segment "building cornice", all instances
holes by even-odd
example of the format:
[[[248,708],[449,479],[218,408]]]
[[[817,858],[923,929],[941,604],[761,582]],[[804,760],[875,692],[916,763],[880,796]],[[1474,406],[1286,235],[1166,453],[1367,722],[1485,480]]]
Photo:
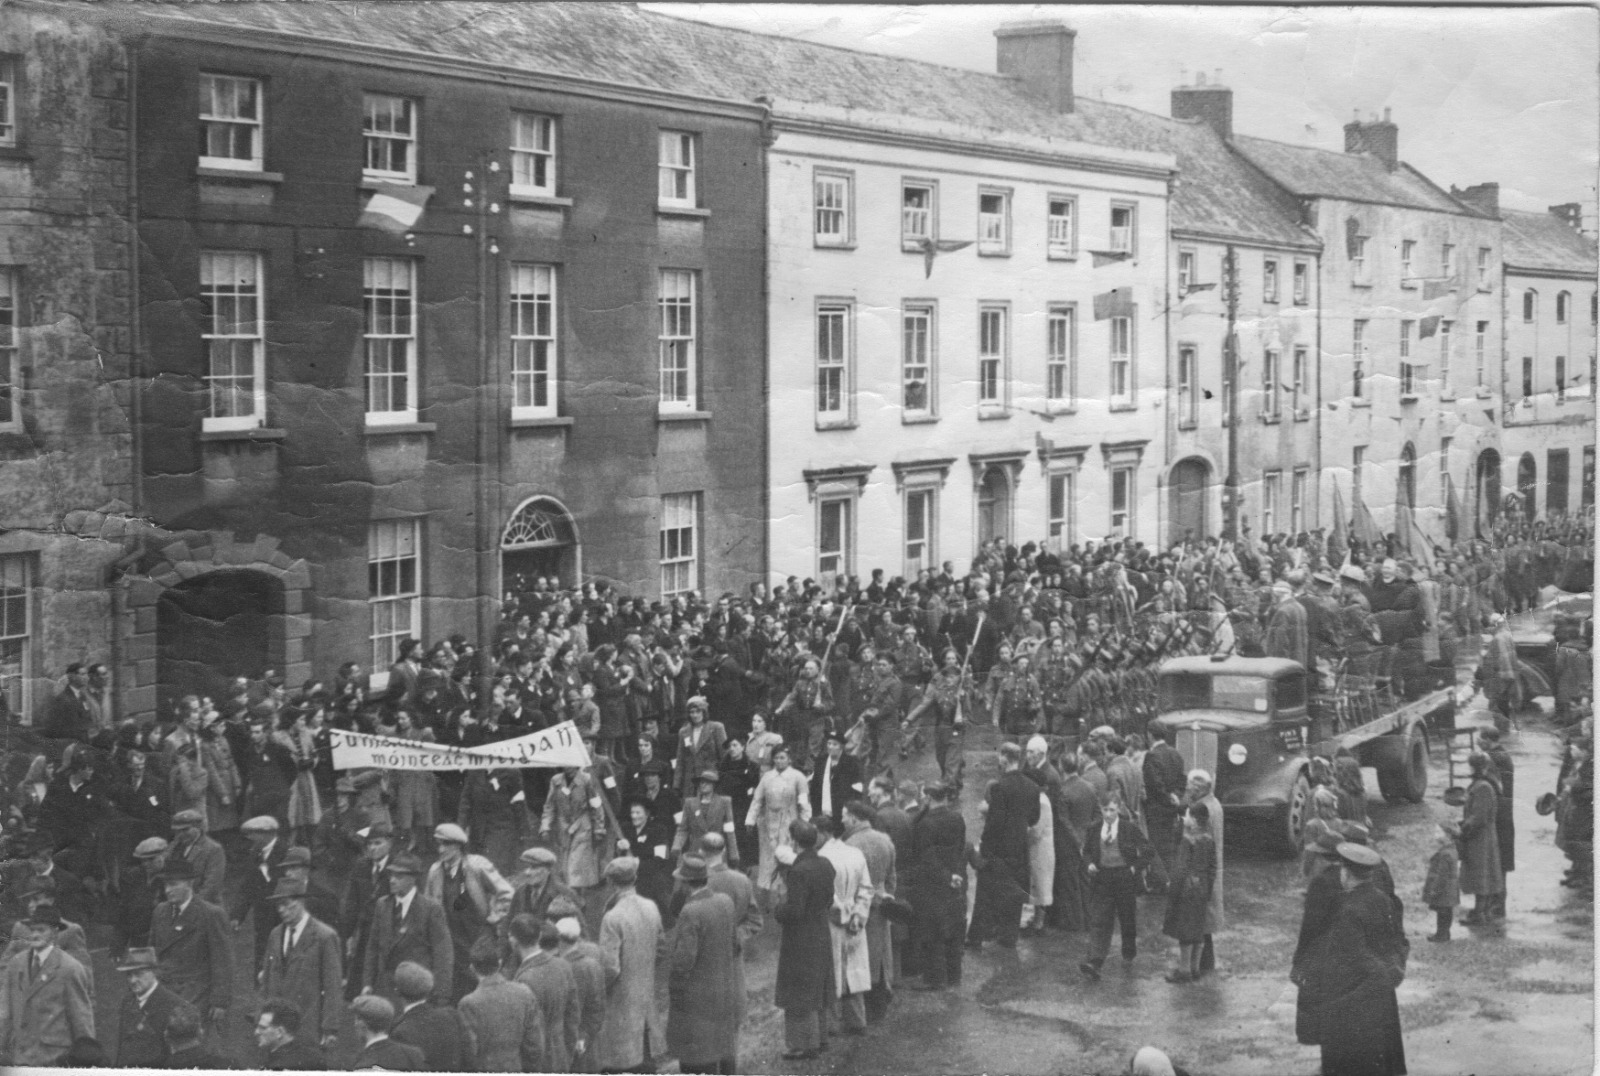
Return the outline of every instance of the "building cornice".
[[[1505,276],[1527,276],[1551,279],[1563,279],[1584,282],[1593,282],[1595,278],[1595,268],[1585,270],[1519,266],[1509,262],[1502,262]]]
[[[1174,241],[1187,241],[1228,244],[1256,249],[1271,250],[1286,250],[1319,255],[1325,249],[1321,239],[1308,239],[1297,241],[1276,241],[1175,227],[1169,230]]]
[[[64,9],[47,3],[12,0],[15,6],[99,21],[128,34],[132,39],[185,41],[318,58],[369,67],[399,69],[406,72],[472,80],[520,89],[555,92],[642,106],[692,112],[761,122],[769,115],[766,107],[757,103],[705,97],[642,86],[614,83],[571,75],[536,72],[494,63],[377,45],[352,43],[263,28],[199,23],[164,16],[147,5],[138,5],[138,16],[119,10],[120,5],[100,10]]]

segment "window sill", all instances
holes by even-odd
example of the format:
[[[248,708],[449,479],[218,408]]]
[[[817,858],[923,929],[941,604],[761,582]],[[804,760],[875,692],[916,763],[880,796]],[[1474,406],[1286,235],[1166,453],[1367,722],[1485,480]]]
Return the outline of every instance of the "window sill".
[[[1299,409],[1294,412],[1294,421],[1299,422],[1309,421],[1310,417],[1310,409]]]
[[[510,204],[526,206],[550,208],[570,208],[575,204],[572,198],[538,194],[530,192],[520,192],[513,190],[508,194],[507,199]]]
[[[509,428],[514,430],[527,429],[564,428],[573,426],[575,421],[573,417],[567,416],[548,416],[546,417],[514,417],[509,420]]]
[[[977,416],[979,421],[987,421],[1008,420],[1012,417],[1010,410],[999,405],[980,403]]]
[[[34,155],[23,145],[0,145],[0,160],[33,161]]]
[[[396,177],[376,177],[363,175],[359,184],[360,189],[370,191],[376,191],[386,187],[398,186],[403,187],[414,187],[419,184],[415,177],[410,178]]]
[[[857,244],[853,242],[825,242],[814,239],[814,248],[820,250],[853,251],[857,249]]]
[[[1056,250],[1052,250],[1047,252],[1047,260],[1074,262],[1078,259],[1075,251]]]
[[[1402,279],[1399,284],[1399,288],[1407,290],[1417,290],[1418,285],[1414,280],[1408,279]]]
[[[1352,399],[1350,406],[1353,408],[1365,408],[1370,409],[1372,405],[1371,401],[1366,399]]]
[[[1272,305],[1274,306],[1281,305],[1281,301],[1275,296],[1264,296],[1262,300],[1264,305]]]
[[[990,258],[1008,258],[1012,256],[1012,252],[1008,249],[1002,250],[986,250],[980,249],[976,252],[979,257]]]
[[[1194,420],[1179,420],[1177,428],[1181,431],[1198,430],[1198,422]]]
[[[1077,404],[1063,401],[1046,402],[1044,410],[1046,414],[1053,416],[1072,415],[1077,413]]]
[[[902,237],[901,244],[901,249],[903,253],[914,254],[925,254],[923,243],[931,241],[931,237],[922,237],[910,238]]]
[[[1413,405],[1417,403],[1419,399],[1418,394],[1414,393],[1402,393],[1399,398],[1400,405]]]
[[[1369,280],[1352,280],[1350,285],[1354,288],[1370,289],[1375,285]]]
[[[702,422],[711,420],[712,413],[708,411],[692,410],[683,410],[679,411],[658,411],[657,421],[662,423],[681,422]]]
[[[1305,298],[1298,298],[1294,300],[1292,305],[1296,307],[1309,307],[1309,300]]]
[[[1492,390],[1484,386],[1478,386],[1475,391],[1476,397],[1480,399],[1488,399],[1492,397]]]
[[[656,211],[658,216],[703,219],[708,219],[711,215],[711,211],[705,208],[690,206],[678,206],[658,204]]]
[[[1131,401],[1113,401],[1108,407],[1108,411],[1113,412],[1132,412],[1137,410],[1137,404]]]
[[[1488,285],[1480,285],[1476,288],[1478,292],[1488,294],[1493,292],[1493,284]]]
[[[1274,414],[1264,413],[1259,417],[1262,423],[1268,425],[1281,424],[1281,414]]]
[[[285,440],[286,431],[278,428],[254,427],[245,429],[227,430],[202,430],[200,437],[201,442],[238,442],[242,441],[259,442],[273,442]]]
[[[858,428],[858,423],[851,419],[837,419],[839,420],[817,421],[814,429],[819,432],[847,430],[852,430]]]
[[[1454,402],[1457,398],[1456,392],[1446,390],[1441,392],[1439,397],[1441,402]]]
[[[196,177],[201,179],[240,183],[281,184],[284,180],[284,173],[263,171],[223,169],[203,166],[197,166],[195,170]]]
[[[436,432],[438,424],[430,422],[410,422],[408,423],[376,424],[367,424],[364,428],[363,432],[365,436],[370,437],[397,435],[411,435],[430,434]]]
[[[938,422],[939,416],[932,414],[911,414],[902,416],[902,425],[908,425],[933,424]]]

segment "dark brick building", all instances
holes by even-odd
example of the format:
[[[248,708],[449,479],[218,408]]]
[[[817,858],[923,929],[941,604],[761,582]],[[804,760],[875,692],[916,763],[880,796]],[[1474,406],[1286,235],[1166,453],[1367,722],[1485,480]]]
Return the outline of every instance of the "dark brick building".
[[[401,635],[480,637],[518,573],[612,581],[635,595],[739,587],[763,574],[763,136],[761,108],[540,73],[507,35],[545,35],[536,7],[489,8],[495,17],[466,27],[458,5],[385,5],[381,22],[361,18],[363,5],[176,6],[124,24],[135,87],[142,374],[139,432],[142,512],[159,525],[127,577],[128,637],[138,710],[218,676],[280,668],[292,683],[352,659],[382,671]]]

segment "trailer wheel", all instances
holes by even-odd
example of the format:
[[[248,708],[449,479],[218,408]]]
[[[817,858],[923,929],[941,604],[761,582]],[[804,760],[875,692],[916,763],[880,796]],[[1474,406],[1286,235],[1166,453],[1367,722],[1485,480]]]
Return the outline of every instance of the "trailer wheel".
[[[1404,736],[1397,735],[1385,736],[1373,744],[1372,758],[1377,772],[1380,791],[1386,801],[1420,803],[1425,796],[1428,780],[1428,755],[1426,742],[1420,726],[1413,724]]]
[[[1286,803],[1279,817],[1276,837],[1277,849],[1283,856],[1294,856],[1300,854],[1303,846],[1303,835],[1310,808],[1311,789],[1307,773],[1303,770],[1297,774]]]
[[[1427,789],[1429,774],[1429,756],[1426,742],[1422,728],[1417,724],[1410,729],[1405,752],[1404,780],[1402,794],[1405,800],[1412,803],[1421,803],[1424,799]]]

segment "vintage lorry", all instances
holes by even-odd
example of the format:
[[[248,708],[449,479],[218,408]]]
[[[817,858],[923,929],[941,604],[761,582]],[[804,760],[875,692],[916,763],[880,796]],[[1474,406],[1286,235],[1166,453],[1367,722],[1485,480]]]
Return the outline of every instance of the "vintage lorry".
[[[1363,766],[1376,767],[1381,794],[1390,801],[1420,802],[1427,789],[1430,743],[1436,731],[1454,727],[1455,685],[1441,684],[1413,699],[1393,701],[1369,691],[1312,701],[1303,665],[1290,659],[1200,655],[1171,659],[1159,669],[1157,729],[1181,753],[1187,769],[1201,768],[1215,774],[1215,793],[1229,819],[1254,818],[1269,823],[1274,847],[1287,856],[1299,852],[1305,824],[1310,816],[1310,758],[1331,755],[1347,746]]]

